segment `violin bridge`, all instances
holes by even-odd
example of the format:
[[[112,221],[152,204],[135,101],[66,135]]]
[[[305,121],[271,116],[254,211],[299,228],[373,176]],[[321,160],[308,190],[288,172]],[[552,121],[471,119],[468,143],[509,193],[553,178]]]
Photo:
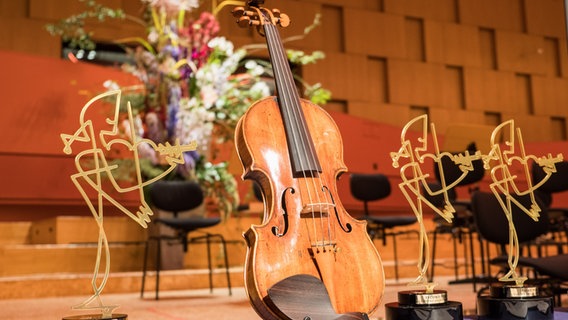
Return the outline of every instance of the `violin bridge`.
[[[308,214],[311,218],[311,214],[316,213],[322,214],[326,216],[335,208],[335,204],[331,203],[323,202],[319,203],[310,203],[305,205],[302,209],[300,213],[301,216],[308,216]]]

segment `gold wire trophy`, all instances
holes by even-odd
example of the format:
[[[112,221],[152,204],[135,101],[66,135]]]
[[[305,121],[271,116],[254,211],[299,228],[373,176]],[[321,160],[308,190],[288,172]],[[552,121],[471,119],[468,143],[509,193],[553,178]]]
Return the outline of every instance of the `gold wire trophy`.
[[[83,302],[71,308],[79,310],[96,310],[97,314],[77,315],[65,317],[62,320],[81,319],[111,319],[122,320],[127,319],[127,314],[113,314],[118,305],[105,305],[102,301],[100,295],[107,282],[110,270],[110,250],[108,240],[103,226],[104,214],[104,204],[108,202],[146,229],[153,212],[144,199],[144,187],[160,179],[175,169],[177,165],[185,164],[183,152],[196,150],[196,144],[182,145],[177,141],[172,145],[168,143],[156,145],[152,140],[139,138],[135,135],[136,129],[130,104],[127,104],[128,118],[124,123],[128,124],[125,130],[120,130],[121,124],[119,113],[121,97],[121,91],[117,90],[101,94],[90,100],[82,109],[80,116],[80,128],[73,134],[60,134],[64,144],[64,153],[69,154],[73,153],[71,145],[79,141],[81,150],[76,154],[75,161],[77,173],[72,175],[71,179],[83,197],[99,228],[97,256],[92,281],[93,294]],[[165,172],[154,178],[146,181],[142,181],[138,151],[140,147],[152,148],[161,155],[169,166]],[[135,182],[124,186],[117,177],[117,173],[120,169],[118,164],[114,164],[106,156],[118,147],[122,151],[121,160],[132,160],[135,173]],[[96,123],[87,117],[87,110],[98,102],[106,101],[110,99],[116,99],[112,117],[105,119],[105,124]],[[121,194],[130,193],[137,193],[140,201],[138,209],[135,214],[112,197],[117,193]],[[104,264],[101,268],[101,259],[104,255]]]
[[[423,218],[423,205],[427,206],[450,224],[454,216],[455,210],[449,199],[448,191],[462,181],[473,168],[473,161],[481,158],[480,151],[470,155],[468,151],[463,154],[454,155],[448,152],[440,152],[437,140],[434,124],[431,124],[431,130],[434,147],[434,152],[429,152],[427,140],[428,126],[427,114],[412,119],[403,129],[401,135],[401,148],[396,152],[391,152],[392,164],[395,169],[399,167],[402,180],[399,187],[412,209],[417,218],[419,225],[419,238],[418,277],[407,285],[419,288],[415,290],[402,291],[398,293],[398,302],[389,303],[385,305],[387,320],[410,319],[463,319],[463,308],[460,302],[448,301],[446,290],[435,290],[436,283],[430,283],[427,278],[427,271],[431,260],[429,244]],[[429,174],[423,172],[422,167],[428,158],[439,168],[441,189],[437,190],[430,188],[427,181]],[[448,184],[445,179],[442,164],[442,157],[449,157],[460,169],[463,173],[455,180]],[[422,135],[417,138],[416,145],[407,136],[408,131],[413,125],[418,125]],[[444,203],[443,208],[435,207],[422,192],[427,192],[430,197],[443,197]]]
[[[553,158],[550,154],[544,157],[537,157],[533,155],[526,155],[520,128],[515,128],[513,120],[509,120],[496,127],[491,136],[491,151],[482,157],[486,169],[491,169],[492,183],[490,185],[491,190],[498,200],[507,219],[509,235],[508,256],[508,272],[500,278],[498,282],[490,285],[490,295],[482,295],[478,297],[477,306],[480,319],[554,319],[553,310],[553,297],[544,295],[539,292],[538,286],[526,284],[527,278],[519,275],[516,270],[520,255],[519,244],[512,209],[515,205],[534,220],[538,222],[540,209],[533,192],[548,179],[556,171],[555,164],[563,160],[562,153]],[[529,160],[533,161],[541,167],[546,174],[542,180],[533,185],[529,171]],[[515,161],[522,167],[526,180],[526,189],[522,192],[517,184],[518,178],[511,169]],[[515,196],[528,196],[530,200],[530,209],[516,200]],[[519,156],[515,151],[515,133],[518,141]],[[503,145],[498,142],[501,135],[508,139]],[[491,168],[491,162],[497,163]]]

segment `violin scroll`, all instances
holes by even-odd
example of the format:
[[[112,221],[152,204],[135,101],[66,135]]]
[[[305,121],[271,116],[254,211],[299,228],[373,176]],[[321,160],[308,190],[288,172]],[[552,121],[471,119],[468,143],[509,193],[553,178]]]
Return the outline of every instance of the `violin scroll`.
[[[271,11],[258,5],[261,4],[265,1],[249,1],[246,8],[242,7],[236,7],[232,12],[233,16],[237,19],[237,24],[241,27],[255,26],[259,27],[267,23],[283,27],[287,27],[290,23],[290,19],[288,15],[283,13],[278,9],[273,9]]]

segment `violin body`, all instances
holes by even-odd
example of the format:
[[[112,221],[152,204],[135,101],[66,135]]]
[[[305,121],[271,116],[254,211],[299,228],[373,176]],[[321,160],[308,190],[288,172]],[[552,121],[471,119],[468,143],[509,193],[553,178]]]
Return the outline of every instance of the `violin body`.
[[[340,174],[347,171],[343,158],[343,147],[339,130],[330,115],[317,105],[302,99],[300,103],[307,127],[313,141],[314,150],[321,164],[321,172],[297,176],[291,169],[289,142],[276,97],[269,97],[254,103],[239,121],[235,135],[237,150],[244,169],[243,178],[255,180],[261,186],[265,208],[262,225],[254,225],[244,234],[248,247],[245,265],[245,286],[252,304],[258,314],[264,319],[288,319],[270,300],[269,291],[276,283],[296,275],[310,275],[319,279],[324,283],[334,310],[339,314],[352,312],[371,313],[378,307],[384,288],[384,272],[379,255],[366,230],[366,222],[352,218],[343,207],[337,194],[336,181]]]

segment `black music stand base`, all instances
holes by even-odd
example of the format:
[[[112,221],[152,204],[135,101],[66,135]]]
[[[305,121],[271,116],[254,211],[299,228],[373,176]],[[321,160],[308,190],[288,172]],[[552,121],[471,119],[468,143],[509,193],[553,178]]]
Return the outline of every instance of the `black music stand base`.
[[[436,290],[432,293],[426,293],[422,291],[402,291],[398,293],[398,302],[389,303],[385,305],[386,320],[411,320],[434,319],[444,319],[463,320],[463,308],[461,302],[447,301],[447,295],[446,291]]]

